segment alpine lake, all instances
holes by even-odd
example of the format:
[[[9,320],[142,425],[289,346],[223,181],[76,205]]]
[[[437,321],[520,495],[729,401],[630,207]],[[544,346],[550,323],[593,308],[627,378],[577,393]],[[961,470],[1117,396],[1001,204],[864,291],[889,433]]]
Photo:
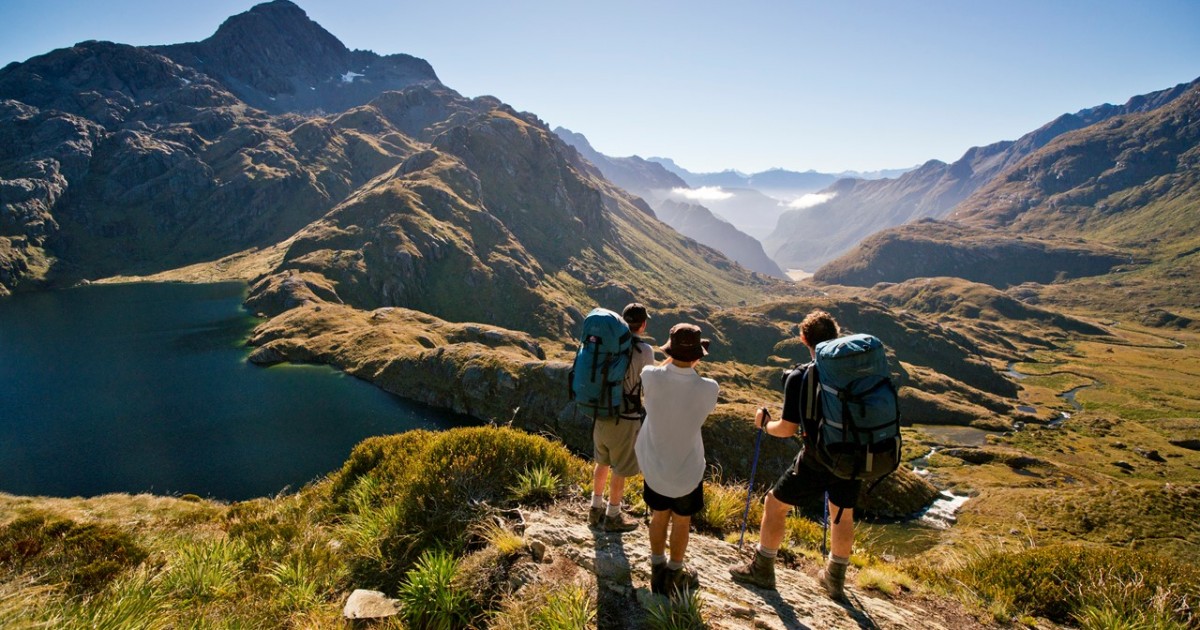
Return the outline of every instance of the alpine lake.
[[[0,298],[0,492],[63,497],[123,493],[190,494],[230,501],[270,495],[299,487],[339,468],[355,444],[368,437],[417,429],[441,429],[468,424],[470,420],[401,399],[326,366],[282,365],[265,368],[249,363],[245,340],[259,320],[242,307],[247,287],[242,283],[198,284],[141,283],[87,286]]]

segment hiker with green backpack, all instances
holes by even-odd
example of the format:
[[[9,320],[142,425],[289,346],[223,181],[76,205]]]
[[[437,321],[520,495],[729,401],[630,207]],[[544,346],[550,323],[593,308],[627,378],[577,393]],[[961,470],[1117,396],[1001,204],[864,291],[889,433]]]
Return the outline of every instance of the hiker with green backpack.
[[[895,387],[890,380],[885,351],[878,339],[867,334],[842,337],[838,324],[830,314],[817,309],[806,316],[800,327],[801,341],[807,346],[815,361],[792,368],[784,375],[784,401],[780,418],[772,420],[766,406],[756,411],[755,426],[774,437],[789,438],[800,432],[802,447],[791,466],[784,472],[766,496],[757,549],[749,563],[729,568],[733,580],[771,590],[775,590],[775,559],[785,533],[785,519],[792,508],[820,497],[825,501],[827,527],[830,514],[834,516],[831,527],[832,539],[827,562],[818,578],[830,598],[845,602],[844,584],[854,539],[853,513],[864,482],[876,482],[897,468],[900,460],[900,418]]]
[[[643,418],[641,369],[654,363],[654,348],[641,340],[649,319],[647,308],[639,303],[630,303],[620,315],[602,308],[595,309],[584,319],[579,348],[571,376],[571,391],[576,407],[592,417],[594,452],[593,494],[588,516],[588,525],[610,532],[627,532],[637,528],[638,522],[623,513],[621,504],[626,478],[640,473],[634,447]],[[607,483],[609,491],[607,503],[603,494]]]

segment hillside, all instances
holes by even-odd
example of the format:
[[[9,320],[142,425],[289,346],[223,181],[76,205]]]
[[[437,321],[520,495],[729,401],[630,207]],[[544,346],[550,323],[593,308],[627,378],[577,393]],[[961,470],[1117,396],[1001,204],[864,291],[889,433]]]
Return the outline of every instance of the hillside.
[[[720,251],[746,268],[754,271],[779,278],[786,278],[784,272],[766,255],[758,241],[718,217],[702,205],[677,202],[667,198],[657,205],[657,213],[660,218],[678,232]]]
[[[786,278],[784,272],[767,257],[758,241],[741,231],[729,222],[715,215],[707,208],[699,204],[675,201],[686,194],[686,184],[659,164],[644,160],[637,156],[618,158],[606,156],[596,151],[582,134],[559,127],[554,132],[568,144],[575,148],[583,157],[596,166],[604,177],[618,186],[649,202],[657,217],[680,233],[716,250],[750,270],[778,278]]]
[[[441,84],[420,60],[351,52],[287,0],[277,0],[228,19],[212,37],[196,44],[145,48],[91,41],[0,69],[0,188],[0,291],[116,276],[151,275],[233,256],[240,268],[282,277],[295,271],[319,277],[336,299],[364,308],[411,305],[454,320],[488,321],[546,335],[563,335],[596,301],[614,307],[636,298],[656,306],[704,300],[724,305],[761,298],[773,285],[657,222],[643,203],[610,184],[532,115],[516,112],[490,96],[467,100]],[[362,63],[364,77],[341,81],[342,64]],[[281,305],[288,299],[255,295],[254,302]],[[266,280],[263,291],[286,284]]]
[[[1005,141],[970,149],[951,165],[934,160],[896,178],[874,180],[842,179],[820,192],[830,198],[822,204],[789,212],[780,217],[778,226],[763,242],[767,253],[782,266],[813,270],[845,253],[866,237],[881,230],[920,219],[947,217],[956,206],[1024,159],[1064,134],[1121,116],[1151,111],[1168,105],[1200,84],[1195,82],[1136,97],[1119,106],[1107,104],[1063,115],[1014,141]]]
[[[1199,301],[1194,284],[1179,281],[1191,275],[1200,263],[1200,215],[1194,211],[1200,195],[1200,131],[1196,121],[1200,105],[1200,84],[1193,84],[1168,102],[1152,110],[1115,115],[1100,123],[1058,136],[960,203],[951,217],[955,224],[927,221],[881,232],[816,274],[820,281],[860,285],[925,276],[957,276],[1001,286],[1093,276],[1087,280],[1046,291],[1056,302],[1109,312],[1123,312],[1135,308],[1156,305],[1191,311]]]

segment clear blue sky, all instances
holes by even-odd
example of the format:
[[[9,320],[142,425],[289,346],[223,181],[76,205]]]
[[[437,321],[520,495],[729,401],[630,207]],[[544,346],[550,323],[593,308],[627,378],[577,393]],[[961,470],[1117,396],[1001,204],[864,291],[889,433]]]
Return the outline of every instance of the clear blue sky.
[[[748,172],[774,167],[836,171],[911,166],[932,158],[953,161],[971,146],[1015,138],[1062,114],[1200,78],[1200,2],[1193,0],[1129,2],[1054,0],[987,2],[944,0],[858,2],[744,1],[494,1],[295,0],[314,19],[350,47],[383,53],[408,53],[428,60],[444,83],[468,96],[491,94],[550,123],[584,133],[599,151],[612,155],[668,156],[694,172],[734,168]],[[185,2],[174,0],[0,0],[0,65],[92,38],[139,45],[192,41],[208,37],[226,17],[253,7],[253,0]]]

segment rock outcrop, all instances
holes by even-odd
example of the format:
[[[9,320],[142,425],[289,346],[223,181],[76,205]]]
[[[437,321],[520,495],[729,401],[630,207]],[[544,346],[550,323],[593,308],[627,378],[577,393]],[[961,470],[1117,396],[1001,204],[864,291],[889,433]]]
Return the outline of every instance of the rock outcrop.
[[[777,567],[777,591],[766,591],[732,582],[727,568],[744,561],[753,545],[747,544],[743,553],[739,553],[736,545],[694,533],[689,542],[685,560],[699,573],[703,616],[710,628],[732,629],[861,628],[949,629],[965,627],[989,627],[985,621],[975,619],[956,602],[928,597],[890,596],[855,586],[855,569],[850,572],[848,587],[849,605],[841,605],[829,599],[816,579],[817,564],[807,564],[799,570]],[[534,511],[525,513],[525,540],[545,544],[545,557],[537,571],[553,583],[575,579],[598,592],[597,621],[602,628],[645,628],[647,607],[664,604],[666,599],[649,593],[649,545],[645,526],[625,535],[589,530],[581,515]]]

